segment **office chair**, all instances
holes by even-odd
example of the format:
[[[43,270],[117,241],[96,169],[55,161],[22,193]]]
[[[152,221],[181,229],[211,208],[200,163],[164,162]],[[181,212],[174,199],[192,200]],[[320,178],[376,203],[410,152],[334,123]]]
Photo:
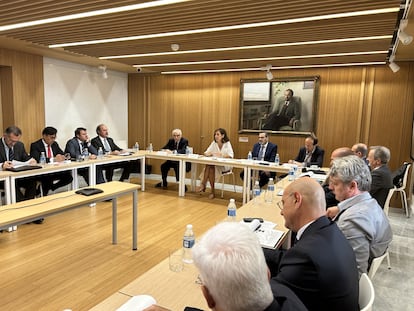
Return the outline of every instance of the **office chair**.
[[[375,297],[375,293],[373,285],[371,280],[366,273],[363,273],[360,278],[359,283],[359,303],[360,311],[371,311]]]
[[[234,191],[235,193],[236,191],[235,179],[234,174],[232,170],[228,170],[230,171],[222,172],[222,173],[219,179],[219,182],[223,183],[222,184],[221,194],[221,198],[223,198],[224,194],[225,175],[226,176],[232,175]]]

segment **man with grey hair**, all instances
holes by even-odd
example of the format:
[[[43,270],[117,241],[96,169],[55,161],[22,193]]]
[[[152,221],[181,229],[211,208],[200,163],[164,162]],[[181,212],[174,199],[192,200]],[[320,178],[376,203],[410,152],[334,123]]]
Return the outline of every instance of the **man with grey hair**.
[[[169,139],[165,146],[160,148],[168,153],[186,154],[186,149],[188,145],[188,140],[182,136],[182,130],[177,128],[172,131],[172,138]],[[175,161],[168,160],[161,165],[162,182],[156,184],[156,188],[162,188],[166,189],[168,184],[167,183],[167,178],[169,170],[172,168],[174,169],[177,181],[179,181],[180,176],[179,175],[179,162]],[[187,172],[191,170],[190,162],[186,167]]]
[[[202,284],[201,289],[209,308],[216,311],[272,311],[276,310],[285,311],[302,311],[307,310],[303,304],[298,298],[288,287],[273,280],[269,280],[269,274],[263,252],[256,235],[248,226],[239,223],[223,222],[210,229],[195,245],[192,251],[194,262],[199,271]],[[169,310],[162,307],[154,305],[144,311],[154,311]],[[192,308],[185,308],[192,310],[199,310]]]
[[[333,191],[337,200],[341,202],[336,207],[339,212],[334,219],[342,232],[348,240],[354,251],[356,257],[359,273],[367,273],[371,262],[373,258],[383,255],[392,239],[392,231],[388,219],[375,199],[372,198],[369,192],[371,183],[371,175],[368,167],[361,158],[353,155],[350,156],[334,159],[329,173],[330,183],[330,187]]]
[[[370,191],[371,196],[376,199],[381,208],[384,208],[385,202],[390,188],[393,188],[392,174],[387,165],[390,159],[390,150],[383,146],[374,146],[369,149],[368,158],[369,164],[371,171],[371,175],[372,179]]]

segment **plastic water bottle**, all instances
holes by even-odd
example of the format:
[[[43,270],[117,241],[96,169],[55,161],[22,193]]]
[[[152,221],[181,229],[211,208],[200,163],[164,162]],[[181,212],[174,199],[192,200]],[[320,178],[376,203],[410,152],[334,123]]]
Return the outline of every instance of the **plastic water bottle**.
[[[186,146],[185,152],[187,156],[190,154],[190,150],[189,146]]]
[[[89,157],[89,153],[88,148],[84,148],[82,152],[82,158],[85,160]]]
[[[104,158],[103,157],[104,155],[102,147],[99,147],[98,150],[98,157],[97,155],[98,159]]]
[[[149,152],[153,152],[153,145],[154,144],[150,143],[148,148]]]
[[[259,199],[261,192],[260,186],[259,185],[259,181],[255,181],[255,184],[253,188],[253,193],[254,201],[256,204],[259,203]]]
[[[288,178],[289,181],[293,181],[295,178],[295,171],[293,167],[292,167],[289,169]]]
[[[251,161],[253,159],[252,154],[252,153],[250,150],[248,153],[247,160]]]
[[[46,159],[45,152],[41,152],[39,162],[41,165],[45,165],[46,163]]]
[[[280,164],[280,157],[278,153],[277,153],[275,157],[275,165],[279,166]]]
[[[139,146],[138,142],[135,142],[134,147],[133,148],[135,152],[138,152],[139,150]]]
[[[187,224],[185,232],[183,238],[183,254],[182,258],[183,262],[188,263],[193,263],[192,254],[192,247],[194,246],[195,242],[195,237],[193,232],[193,228],[192,224]]]
[[[269,178],[269,180],[267,188],[266,201],[267,203],[271,203],[273,202],[275,187],[274,183],[273,178]]]
[[[236,222],[236,206],[235,201],[234,199],[230,199],[230,201],[228,205],[227,213],[228,217],[227,216],[229,222]]]

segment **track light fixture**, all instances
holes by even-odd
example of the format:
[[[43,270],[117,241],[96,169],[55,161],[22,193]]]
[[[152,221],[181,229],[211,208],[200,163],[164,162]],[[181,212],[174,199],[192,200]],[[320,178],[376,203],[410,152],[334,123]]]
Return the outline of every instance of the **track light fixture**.
[[[390,69],[395,73],[399,71],[400,70],[400,66],[394,62],[390,62],[389,65]]]
[[[272,80],[273,78],[273,74],[271,72],[272,66],[271,64],[267,64],[264,68],[262,67],[265,71],[266,69],[266,76],[267,80]]]
[[[106,65],[99,65],[98,67],[101,71],[102,69],[102,75],[103,79],[107,79],[108,77],[108,75],[106,71],[107,67]]]
[[[400,22],[398,34],[398,37],[402,44],[407,45],[409,45],[413,40],[413,36],[407,34],[404,30],[407,26],[407,20],[405,19],[401,19]]]
[[[400,66],[394,62],[395,56],[393,55],[391,55],[389,59],[389,66],[390,68],[393,72],[394,73],[398,72],[400,70]]]

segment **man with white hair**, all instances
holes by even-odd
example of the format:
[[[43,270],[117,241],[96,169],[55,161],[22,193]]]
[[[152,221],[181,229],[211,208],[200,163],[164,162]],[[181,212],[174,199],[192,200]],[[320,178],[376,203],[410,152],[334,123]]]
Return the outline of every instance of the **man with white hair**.
[[[331,209],[335,209],[339,212],[334,219],[338,226],[349,242],[354,251],[356,257],[359,273],[367,273],[370,264],[373,258],[383,255],[392,239],[392,231],[387,217],[375,199],[372,198],[369,192],[371,183],[371,174],[368,167],[362,159],[354,155],[334,159],[329,173],[330,187],[333,191],[336,199],[340,202],[337,207],[329,208],[327,212]]]
[[[199,269],[202,284],[201,289],[210,309],[217,311],[271,311],[278,310],[285,311],[289,310],[302,311],[307,310],[295,294],[286,286],[269,279],[269,273],[261,246],[255,233],[244,224],[227,222],[223,222],[210,229],[193,248],[192,252],[195,266]],[[154,305],[144,311],[154,311],[169,310],[162,307]]]
[[[182,131],[179,129],[174,129],[172,132],[172,138],[169,139],[165,146],[160,149],[164,150],[168,153],[172,153],[176,152],[178,154],[186,154],[186,149],[188,145],[188,140],[182,136]],[[178,182],[180,177],[179,174],[179,163],[176,161],[168,160],[161,165],[162,182],[156,184],[156,188],[162,188],[166,189],[168,184],[167,183],[167,178],[169,170],[173,168],[175,172],[176,179]],[[187,173],[191,168],[190,163],[187,163],[186,168]]]

